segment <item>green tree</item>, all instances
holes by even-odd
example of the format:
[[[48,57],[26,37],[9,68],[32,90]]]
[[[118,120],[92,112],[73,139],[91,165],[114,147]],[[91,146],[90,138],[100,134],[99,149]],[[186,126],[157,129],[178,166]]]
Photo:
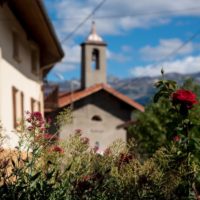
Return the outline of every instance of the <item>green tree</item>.
[[[178,131],[178,127],[176,131],[174,128],[176,126],[175,122],[178,125],[177,119],[176,112],[170,109],[172,102],[169,101],[171,93],[175,91],[178,87],[174,81],[162,80],[155,84],[157,88],[157,92],[154,97],[154,102],[146,106],[144,113],[138,113],[137,118],[136,116],[137,123],[136,123],[128,128],[128,132],[129,136],[131,136],[136,140],[138,152],[142,158],[150,157],[157,149],[163,145],[167,144],[169,140],[173,139],[176,135]],[[200,114],[200,104],[196,104],[194,109],[190,110],[190,117],[191,125],[190,135],[195,141],[199,141],[200,124],[199,120]],[[197,94],[198,97],[200,97],[200,86],[195,82],[191,79],[187,79],[180,88],[188,89],[193,92]],[[192,125],[195,124],[195,126]]]

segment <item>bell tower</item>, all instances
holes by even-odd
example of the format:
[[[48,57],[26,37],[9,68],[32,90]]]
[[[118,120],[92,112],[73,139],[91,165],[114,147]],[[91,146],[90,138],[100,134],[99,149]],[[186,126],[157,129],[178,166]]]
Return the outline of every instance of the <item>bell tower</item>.
[[[81,44],[81,88],[84,89],[93,85],[100,83],[105,83],[107,82],[106,77],[106,47],[107,45],[100,36],[96,33],[96,29],[95,22],[93,22],[92,25],[91,31],[85,42]]]

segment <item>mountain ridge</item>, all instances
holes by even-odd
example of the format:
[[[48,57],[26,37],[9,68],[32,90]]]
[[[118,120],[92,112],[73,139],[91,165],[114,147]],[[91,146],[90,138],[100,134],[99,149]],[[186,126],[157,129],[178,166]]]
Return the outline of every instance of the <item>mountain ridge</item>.
[[[153,76],[155,77],[148,76],[132,78],[127,78],[121,79],[117,77],[111,76],[109,77],[108,78],[108,84],[118,91],[128,96],[136,101],[141,104],[145,105],[152,101],[151,100],[156,90],[154,86],[155,82],[161,79],[163,77],[159,76]],[[196,83],[200,84],[200,72],[196,73],[190,74],[170,73],[166,74],[164,76],[165,79],[172,80],[176,81],[179,84],[181,84],[186,80],[190,78],[194,80]],[[80,88],[80,81],[76,79],[73,80],[65,80],[67,81],[56,83],[60,86],[59,87],[60,92],[68,92],[76,90]]]

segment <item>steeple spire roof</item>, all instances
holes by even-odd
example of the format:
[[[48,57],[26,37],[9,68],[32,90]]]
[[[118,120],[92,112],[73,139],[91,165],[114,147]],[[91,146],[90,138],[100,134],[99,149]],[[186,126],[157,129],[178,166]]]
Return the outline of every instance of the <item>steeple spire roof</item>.
[[[93,20],[91,29],[90,33],[87,38],[87,42],[103,42],[103,39],[97,34],[96,29],[96,25],[94,21]]]

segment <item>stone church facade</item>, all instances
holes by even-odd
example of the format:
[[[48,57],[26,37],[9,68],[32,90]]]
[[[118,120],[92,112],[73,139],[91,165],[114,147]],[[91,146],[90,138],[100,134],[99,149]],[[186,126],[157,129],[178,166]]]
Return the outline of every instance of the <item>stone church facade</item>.
[[[61,128],[60,137],[62,140],[67,139],[69,135],[74,133],[76,129],[81,129],[83,135],[89,138],[91,147],[98,147],[99,151],[103,151],[112,143],[117,139],[121,139],[126,142],[127,140],[126,130],[120,127],[120,125],[130,120],[131,120],[132,112],[137,111],[144,112],[144,107],[128,97],[120,93],[107,84],[106,79],[106,44],[101,37],[97,35],[95,28],[95,24],[93,24],[91,32],[85,42],[81,44],[81,87],[79,90],[58,95],[58,99],[56,103],[56,108],[52,109],[48,109],[47,115],[53,117],[65,108],[70,106],[73,108],[72,113],[73,120],[71,124],[66,124]]]

